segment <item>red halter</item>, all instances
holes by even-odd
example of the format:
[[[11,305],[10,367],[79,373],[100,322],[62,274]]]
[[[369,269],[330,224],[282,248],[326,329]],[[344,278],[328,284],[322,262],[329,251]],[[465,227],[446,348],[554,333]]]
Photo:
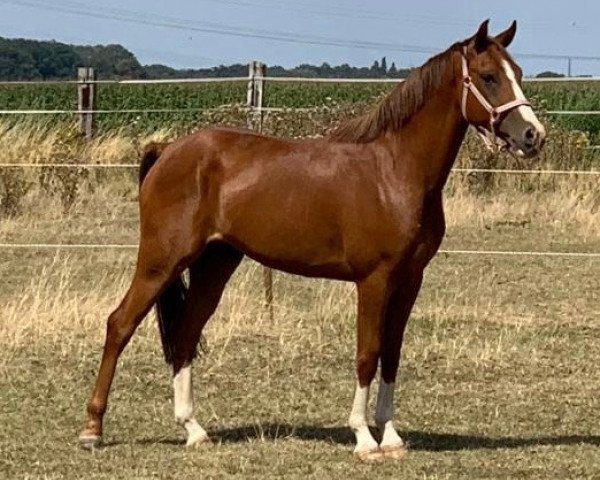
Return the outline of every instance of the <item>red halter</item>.
[[[465,120],[470,124],[466,110],[469,91],[477,99],[480,104],[490,115],[490,126],[489,133],[480,127],[475,127],[488,147],[496,145],[497,128],[501,122],[501,115],[521,106],[532,106],[526,99],[516,99],[497,107],[492,106],[479,89],[475,86],[469,73],[467,59],[467,47],[464,47],[461,55],[462,59],[462,65],[463,89],[461,105],[462,113]]]

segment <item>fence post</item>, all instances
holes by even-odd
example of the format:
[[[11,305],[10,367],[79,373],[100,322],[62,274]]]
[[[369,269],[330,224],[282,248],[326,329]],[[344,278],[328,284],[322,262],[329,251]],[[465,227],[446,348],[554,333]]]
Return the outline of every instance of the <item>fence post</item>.
[[[264,92],[264,79],[266,76],[266,65],[263,63],[258,61],[254,61],[249,64],[249,77],[247,99],[247,105],[250,109],[248,123],[248,127],[259,132],[262,132],[262,111]]]
[[[93,136],[95,131],[95,116],[93,112],[96,110],[96,86],[94,82],[96,78],[94,69],[90,67],[78,67],[78,101],[79,121],[79,126],[81,134],[89,141]],[[89,113],[84,112],[89,111]]]
[[[249,128],[261,133],[262,131],[263,114],[262,110],[264,94],[264,80],[266,76],[266,65],[258,61],[249,62],[249,77],[247,97],[247,103],[249,110],[247,123]],[[263,265],[263,284],[265,292],[265,304],[269,314],[270,320],[274,321],[273,302],[273,271],[269,268]]]

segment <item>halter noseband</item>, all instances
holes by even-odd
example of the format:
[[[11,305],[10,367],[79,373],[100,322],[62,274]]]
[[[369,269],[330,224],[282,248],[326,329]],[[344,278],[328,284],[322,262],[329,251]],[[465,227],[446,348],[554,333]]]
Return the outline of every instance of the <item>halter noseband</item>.
[[[489,132],[481,127],[474,126],[488,148],[493,149],[497,144],[497,129],[501,123],[501,117],[503,113],[508,112],[521,106],[532,106],[526,99],[516,99],[497,107],[493,107],[473,82],[468,70],[467,53],[467,48],[465,45],[461,54],[462,60],[462,77],[463,88],[461,106],[463,117],[468,123],[472,125],[467,116],[467,103],[469,92],[477,99],[480,104],[490,115]]]

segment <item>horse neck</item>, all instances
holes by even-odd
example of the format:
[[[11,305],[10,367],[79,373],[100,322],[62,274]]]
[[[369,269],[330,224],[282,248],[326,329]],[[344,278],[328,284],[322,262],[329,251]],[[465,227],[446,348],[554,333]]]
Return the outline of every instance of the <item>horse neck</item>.
[[[463,117],[455,97],[457,92],[452,79],[441,86],[412,118],[409,122],[396,132],[387,134],[387,141],[393,143],[394,161],[397,168],[404,164],[403,177],[408,172],[428,192],[442,189],[446,181],[465,136],[468,125]]]

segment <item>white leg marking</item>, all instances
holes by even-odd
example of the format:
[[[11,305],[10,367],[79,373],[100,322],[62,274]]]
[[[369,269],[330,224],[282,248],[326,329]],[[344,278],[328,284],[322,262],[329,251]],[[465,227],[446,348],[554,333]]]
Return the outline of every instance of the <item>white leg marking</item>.
[[[204,442],[209,439],[207,432],[201,427],[193,416],[193,392],[192,387],[191,364],[181,368],[174,377],[173,381],[174,395],[174,413],[177,422],[184,427],[187,433],[187,440],[186,445],[190,446],[194,444]]]
[[[393,447],[400,447],[405,444],[396,431],[393,424],[393,410],[394,412],[393,402],[395,383],[387,383],[381,379],[379,387],[376,410],[375,419],[378,427],[382,435],[382,440],[380,445],[382,449]]]
[[[362,387],[357,383],[353,405],[349,420],[349,425],[353,431],[356,437],[356,446],[354,450],[355,453],[366,452],[378,449],[378,445],[372,436],[369,430],[367,420],[367,409],[369,393],[369,386]]]
[[[522,105],[517,108],[517,111],[521,116],[523,120],[531,124],[538,132],[541,137],[545,137],[546,133],[544,126],[541,123],[536,116],[531,106]],[[510,82],[515,99],[526,100],[526,98],[518,82],[517,82],[515,74],[510,64],[507,60],[503,59],[502,61],[502,65],[506,75]]]

